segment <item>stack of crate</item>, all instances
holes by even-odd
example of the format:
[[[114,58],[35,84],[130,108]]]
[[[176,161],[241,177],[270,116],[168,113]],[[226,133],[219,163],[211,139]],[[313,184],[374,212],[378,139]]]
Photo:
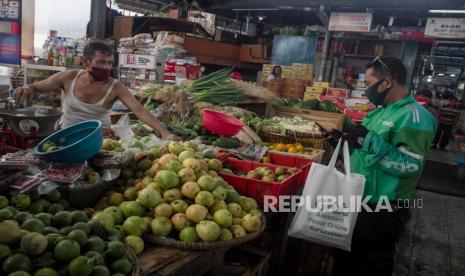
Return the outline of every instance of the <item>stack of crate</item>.
[[[329,86],[329,83],[327,82],[313,82],[312,86],[310,86],[306,87],[306,90],[304,96],[304,100],[316,99],[320,98],[318,97],[323,94]]]
[[[266,79],[267,76],[271,74],[274,66],[271,64],[263,64],[262,73],[263,78]]]
[[[281,72],[282,70],[281,77],[281,78],[286,79],[292,78],[292,75],[293,71],[291,66],[281,66]]]
[[[313,65],[311,64],[305,64],[297,63],[293,63],[292,68],[292,74],[291,78],[309,81],[312,81],[313,79]]]

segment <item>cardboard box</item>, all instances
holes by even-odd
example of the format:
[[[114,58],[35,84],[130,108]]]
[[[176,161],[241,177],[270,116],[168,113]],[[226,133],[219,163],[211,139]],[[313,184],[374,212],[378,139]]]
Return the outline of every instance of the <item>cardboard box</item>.
[[[183,37],[176,35],[170,35],[167,37],[167,41],[170,43],[174,43],[180,45],[184,45],[184,37]]]
[[[350,90],[349,89],[341,88],[337,88],[329,87],[331,88],[327,88],[326,96],[338,98],[344,99],[345,98],[349,98],[350,94]]]
[[[309,64],[297,63],[293,63],[292,66],[293,68],[305,70],[313,70],[313,64]]]
[[[347,107],[352,107],[358,104],[369,104],[369,100],[368,99],[358,98],[349,98],[344,100],[344,105]]]
[[[290,107],[280,106],[273,106],[270,112],[270,117],[276,116],[292,118],[298,116],[311,121],[315,121],[321,124],[325,129],[329,130],[333,128],[341,131],[343,127],[344,119],[344,114],[340,113],[336,113],[319,111],[312,110],[300,109]]]
[[[319,87],[310,86],[306,88],[306,93],[324,94],[322,93],[325,92],[325,88]]]
[[[306,100],[315,99],[319,99],[319,96],[322,94],[318,93],[307,93],[307,91],[304,95],[304,100],[303,98],[304,102]]]
[[[311,86],[316,87],[329,88],[329,82],[313,82],[313,85]]]

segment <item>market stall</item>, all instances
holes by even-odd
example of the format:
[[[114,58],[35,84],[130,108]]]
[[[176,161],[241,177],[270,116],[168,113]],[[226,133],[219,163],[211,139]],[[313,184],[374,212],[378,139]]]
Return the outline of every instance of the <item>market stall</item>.
[[[277,260],[286,246],[290,215],[263,213],[265,196],[295,195],[300,193],[312,163],[324,161],[324,152],[329,150],[322,134],[324,128],[342,128],[343,114],[284,107],[275,107],[268,110],[266,116],[261,118],[253,112],[236,106],[237,103],[265,102],[271,105],[282,100],[268,90],[250,83],[230,79],[231,69],[227,68],[195,80],[188,80],[180,84],[150,84],[142,85],[136,93],[137,98],[184,141],[162,141],[152,129],[126,114],[113,125],[116,137],[103,139],[100,121],[87,121],[56,131],[43,125],[55,122],[61,114],[47,114],[54,109],[25,108],[0,113],[20,136],[30,135],[21,120],[28,120],[30,127],[35,125],[37,141],[21,150],[5,148],[0,164],[6,180],[2,181],[3,223],[12,232],[12,237],[2,243],[5,253],[3,270],[9,272],[21,270],[40,273],[53,273],[65,270],[72,275],[85,275],[91,271],[108,271],[130,275],[146,275],[153,273],[164,275],[176,275],[191,271],[219,273],[236,262],[237,254],[250,256],[252,261],[237,268],[253,271],[266,269],[270,259]],[[70,248],[66,254],[59,250],[64,247]],[[274,245],[272,239],[283,241]],[[38,261],[48,259],[44,266]]]

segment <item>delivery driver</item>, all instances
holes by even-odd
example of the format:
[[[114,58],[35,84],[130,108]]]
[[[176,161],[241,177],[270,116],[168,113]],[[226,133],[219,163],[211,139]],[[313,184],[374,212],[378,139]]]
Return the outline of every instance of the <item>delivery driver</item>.
[[[113,52],[112,48],[101,42],[91,42],[84,49],[84,59],[85,70],[69,70],[57,73],[45,80],[29,85],[24,86],[16,89],[14,95],[16,102],[20,103],[25,99],[31,102],[37,92],[45,92],[56,91],[59,89],[64,89],[64,95],[62,101],[62,106],[63,114],[61,120],[61,127],[63,128],[87,120],[96,119],[101,121],[104,130],[110,130],[111,122],[110,114],[112,107],[116,100],[121,100],[141,120],[160,133],[163,139],[167,139],[173,137],[165,127],[147,110],[138,102],[127,88],[119,81],[110,77],[113,64]]]
[[[416,101],[405,86],[407,76],[405,67],[398,58],[383,58],[377,57],[367,67],[365,77],[368,87],[365,93],[371,102],[380,107],[368,114],[361,125],[346,129],[342,133],[333,131],[329,138],[331,142],[335,142],[342,136],[353,150],[351,157],[351,172],[364,175],[366,179],[364,197],[371,197],[367,204],[374,210],[380,196],[387,197],[394,211],[389,213],[386,209],[379,212],[369,212],[362,210],[358,216],[353,235],[351,252],[339,250],[334,250],[333,275],[391,275],[393,271],[393,258],[395,251],[395,243],[403,226],[408,219],[408,207],[403,209],[405,200],[411,200],[421,175],[424,163],[424,158],[434,137],[436,126],[436,122],[432,115]]]

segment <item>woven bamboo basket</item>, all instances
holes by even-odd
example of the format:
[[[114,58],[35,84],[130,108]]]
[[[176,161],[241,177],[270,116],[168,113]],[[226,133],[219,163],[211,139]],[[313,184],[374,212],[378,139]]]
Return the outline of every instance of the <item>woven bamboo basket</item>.
[[[131,275],[132,276],[140,276],[141,274],[139,262],[137,257],[135,253],[129,248],[128,247],[126,251],[127,257],[133,265],[133,271]]]
[[[258,237],[264,230],[266,225],[266,221],[264,215],[262,215],[262,224],[260,230],[256,232],[247,234],[245,236],[226,241],[204,242],[187,243],[170,237],[159,237],[152,235],[147,235],[144,239],[151,243],[161,246],[178,249],[185,250],[191,250],[195,251],[204,250],[210,250],[214,249],[227,248],[237,246],[248,242]]]

